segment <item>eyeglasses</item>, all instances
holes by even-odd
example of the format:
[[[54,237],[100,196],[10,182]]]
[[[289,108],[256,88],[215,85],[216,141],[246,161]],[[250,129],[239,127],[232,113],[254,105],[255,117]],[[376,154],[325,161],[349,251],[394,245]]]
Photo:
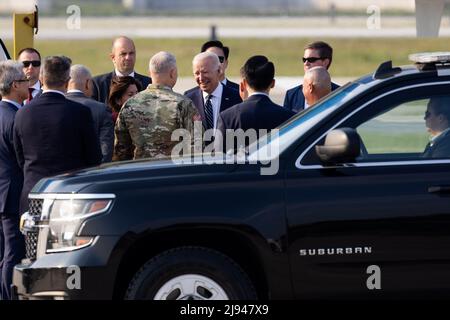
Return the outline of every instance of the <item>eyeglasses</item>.
[[[27,78],[23,79],[14,80],[14,82],[29,82],[29,79],[25,79]]]
[[[325,59],[326,58],[318,57],[309,57],[307,58],[303,57],[302,59],[303,63],[307,62],[312,63],[316,62],[316,61]]]
[[[223,63],[225,59],[225,57],[223,56],[218,56],[220,63]]]
[[[34,61],[22,61],[24,67],[27,68],[31,65],[30,64],[34,67],[38,67],[41,66],[41,61],[37,60],[32,60]]]

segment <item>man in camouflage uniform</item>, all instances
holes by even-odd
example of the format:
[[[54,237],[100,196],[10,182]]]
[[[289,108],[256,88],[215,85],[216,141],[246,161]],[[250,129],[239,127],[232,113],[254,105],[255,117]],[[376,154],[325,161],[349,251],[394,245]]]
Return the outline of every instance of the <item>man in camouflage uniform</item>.
[[[199,113],[191,100],[172,90],[177,80],[177,68],[175,56],[167,52],[159,52],[150,59],[149,67],[152,83],[146,89],[128,100],[121,109],[115,128],[115,137],[114,156],[113,160],[117,161],[146,158],[159,158],[171,156],[172,148],[180,142],[171,140],[172,132],[177,129],[186,129],[193,138],[194,126],[194,121],[201,120]]]

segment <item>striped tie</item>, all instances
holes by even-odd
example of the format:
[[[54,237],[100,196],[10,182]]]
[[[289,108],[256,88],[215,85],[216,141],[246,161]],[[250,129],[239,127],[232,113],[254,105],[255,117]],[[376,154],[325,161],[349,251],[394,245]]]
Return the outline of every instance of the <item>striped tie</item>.
[[[211,98],[213,97],[212,95],[208,95],[207,98],[205,105],[205,114],[207,126],[207,129],[211,129],[215,126],[214,125],[213,106],[212,105]]]

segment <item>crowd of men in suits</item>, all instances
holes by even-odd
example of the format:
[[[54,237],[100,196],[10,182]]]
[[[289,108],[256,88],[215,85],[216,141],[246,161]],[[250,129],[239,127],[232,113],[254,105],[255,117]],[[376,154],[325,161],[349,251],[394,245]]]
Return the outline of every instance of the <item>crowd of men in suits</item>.
[[[283,107],[271,101],[269,94],[275,83],[275,66],[266,56],[256,56],[250,57],[241,69],[241,84],[236,84],[225,77],[230,50],[219,41],[207,41],[192,61],[194,78],[198,86],[187,91],[182,95],[172,91],[178,76],[175,56],[167,52],[159,52],[151,58],[149,65],[149,77],[135,72],[136,49],[133,41],[126,37],[119,37],[113,41],[110,57],[114,66],[112,72],[93,77],[88,68],[82,65],[73,65],[69,58],[62,56],[51,56],[43,58],[35,48],[26,48],[19,53],[17,61],[0,62],[0,191],[0,299],[9,299],[13,267],[24,257],[24,241],[19,229],[20,214],[28,210],[28,194],[39,180],[46,177],[115,160],[124,160],[154,157],[161,155],[169,156],[172,148],[171,133],[178,129],[185,129],[192,132],[195,122],[200,123],[203,130],[211,130],[219,132],[226,137],[226,131],[232,129],[273,129],[292,117],[295,113],[307,108],[336,88],[327,71],[332,61],[332,48],[324,42],[316,42],[306,46],[303,58],[305,75],[303,84],[288,91]],[[124,103],[115,124],[108,103],[112,80],[126,76],[133,77],[141,83],[144,90]]]

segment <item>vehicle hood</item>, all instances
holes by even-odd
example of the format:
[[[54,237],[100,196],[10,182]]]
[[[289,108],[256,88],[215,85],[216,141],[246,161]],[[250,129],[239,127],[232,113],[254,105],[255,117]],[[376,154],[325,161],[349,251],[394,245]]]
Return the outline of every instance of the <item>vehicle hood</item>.
[[[105,164],[99,166],[66,173],[52,177],[41,179],[35,186],[31,192],[34,193],[76,193],[93,184],[99,184],[119,182],[135,180],[159,180],[163,179],[182,180],[187,178],[220,176],[235,170],[236,164],[227,163],[222,159],[218,159],[202,161],[202,158],[194,158],[183,163],[179,161],[175,162],[169,159],[157,160],[152,159],[120,162]]]

